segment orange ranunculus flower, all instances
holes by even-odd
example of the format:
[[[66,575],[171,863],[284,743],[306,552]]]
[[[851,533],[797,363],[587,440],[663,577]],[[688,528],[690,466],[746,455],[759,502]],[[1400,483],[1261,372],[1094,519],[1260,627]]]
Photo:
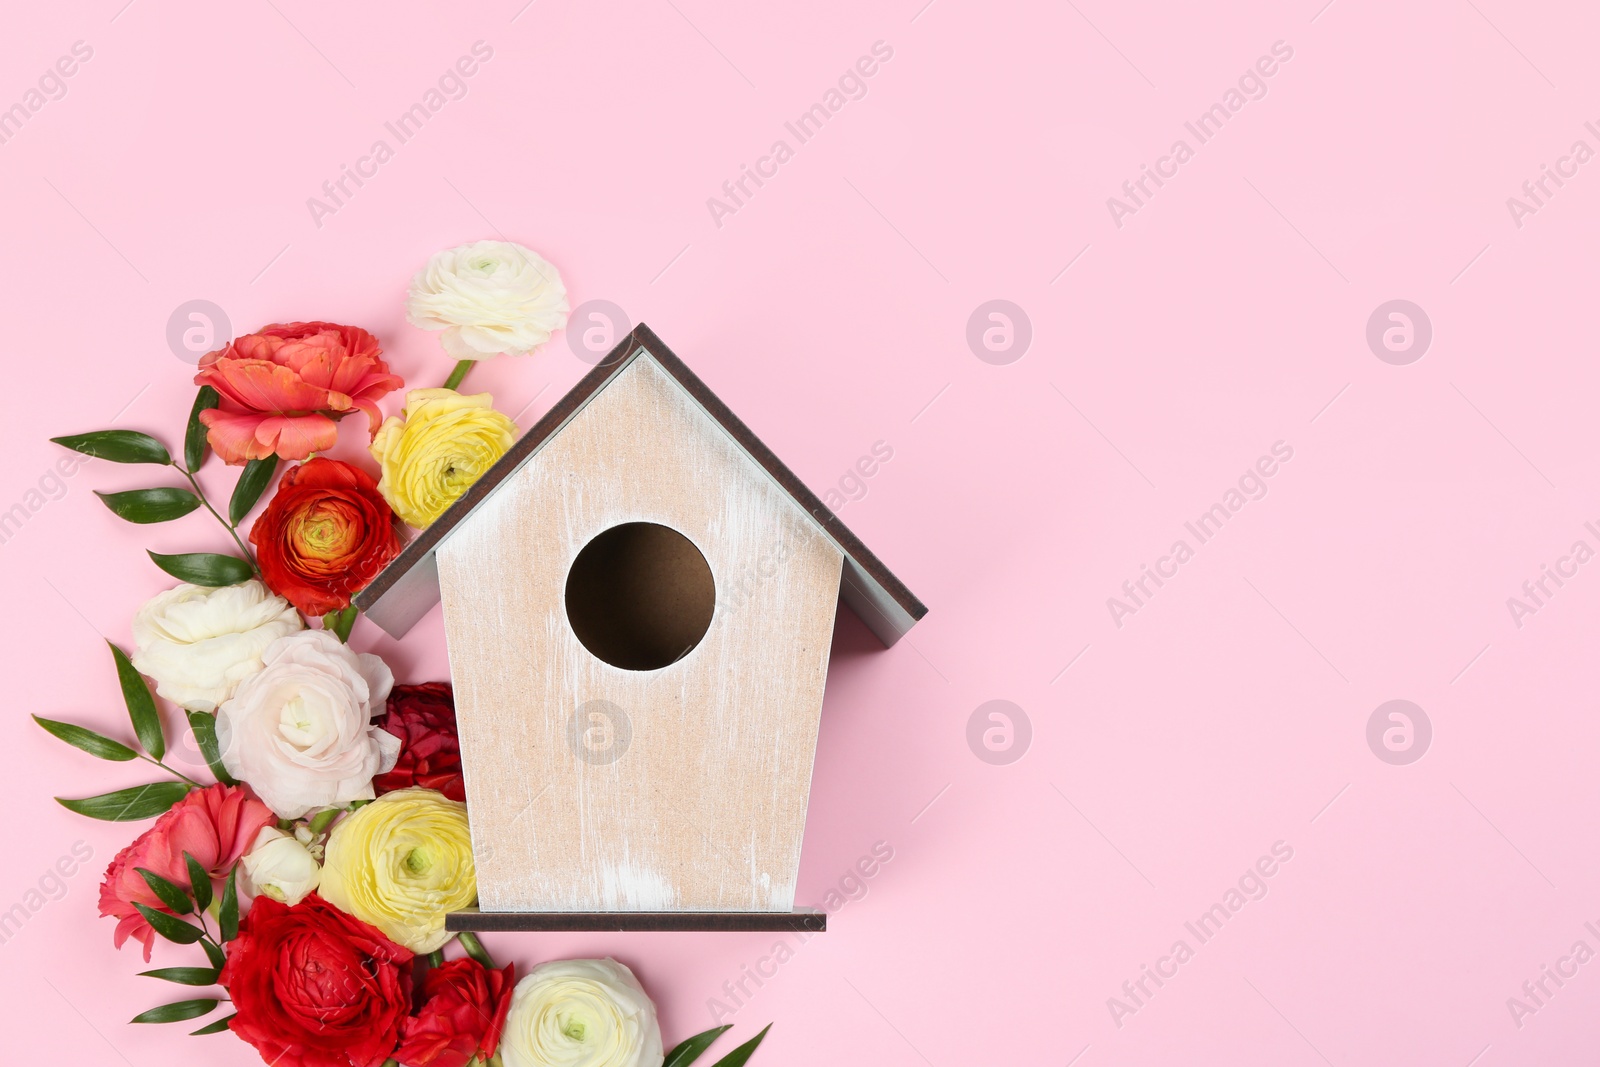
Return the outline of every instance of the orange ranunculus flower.
[[[285,471],[269,504],[250,529],[264,583],[309,617],[347,608],[352,595],[366,585],[401,550],[393,512],[378,492],[375,480],[364,471],[340,461],[319,457]]]
[[[226,463],[236,465],[274,455],[296,461],[332,447],[336,438],[335,420],[356,409],[367,414],[370,433],[375,434],[383,418],[375,401],[404,384],[401,378],[390,373],[375,337],[360,328],[324,322],[273,324],[235,339],[224,348],[203,357],[194,383],[213,387],[222,397],[219,407],[201,413],[211,446]]]

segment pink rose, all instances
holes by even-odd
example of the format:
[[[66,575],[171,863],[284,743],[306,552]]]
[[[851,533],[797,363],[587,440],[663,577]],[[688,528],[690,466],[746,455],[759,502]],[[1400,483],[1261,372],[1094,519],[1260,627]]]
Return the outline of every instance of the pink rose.
[[[375,401],[403,384],[403,379],[390,373],[374,336],[359,328],[324,322],[274,324],[234,340],[226,347],[203,357],[194,383],[213,387],[222,396],[219,407],[201,413],[210,445],[226,463],[237,465],[276,454],[283,459],[301,460],[336,443],[336,420],[357,409],[367,414],[370,434],[375,434],[383,419]]]
[[[149,961],[155,932],[134,905],[139,903],[161,911],[167,910],[136,869],[145,868],[184,888],[191,887],[184,855],[186,851],[213,877],[223,877],[251,846],[262,827],[275,824],[276,816],[245,787],[218,784],[192,791],[159,818],[153,826],[115,856],[108,867],[101,887],[100,914],[118,918],[114,944],[120,948],[131,935],[144,945],[144,960]]]

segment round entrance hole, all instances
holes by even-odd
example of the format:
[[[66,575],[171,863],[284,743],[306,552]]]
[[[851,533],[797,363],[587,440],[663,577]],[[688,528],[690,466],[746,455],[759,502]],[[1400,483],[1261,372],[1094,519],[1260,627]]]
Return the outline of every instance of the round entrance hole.
[[[646,521],[619,525],[601,532],[579,552],[568,574],[565,591],[566,612],[574,632],[585,648],[604,662],[628,670],[655,670],[672,664],[697,646],[711,625],[715,602],[715,581],[704,556],[688,538],[668,527]]]

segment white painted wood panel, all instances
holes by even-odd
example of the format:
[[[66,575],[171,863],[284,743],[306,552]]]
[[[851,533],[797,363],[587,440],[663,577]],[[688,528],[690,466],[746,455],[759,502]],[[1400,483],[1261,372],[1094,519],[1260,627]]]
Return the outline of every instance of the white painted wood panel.
[[[641,355],[439,547],[438,565],[483,910],[536,911],[647,910],[787,910],[792,908],[842,563],[841,552],[650,357]],[[661,670],[636,673],[609,666],[584,649],[567,622],[563,591],[570,563],[589,540],[613,525],[654,521],[685,534],[706,557],[717,583],[718,601],[709,632],[688,656]],[[568,742],[574,712],[597,699],[621,708],[631,735],[621,755],[608,763],[603,729],[589,735],[601,751]]]

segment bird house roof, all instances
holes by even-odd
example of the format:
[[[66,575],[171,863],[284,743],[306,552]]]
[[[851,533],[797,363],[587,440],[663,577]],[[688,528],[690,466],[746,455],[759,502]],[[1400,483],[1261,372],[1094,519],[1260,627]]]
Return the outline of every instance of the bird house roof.
[[[809,488],[644,324],[639,325],[564,396],[440,517],[408,543],[399,555],[355,599],[356,606],[393,637],[402,635],[441,599],[435,553],[441,544],[516,471],[561,432],[574,417],[637,359],[650,358],[727,434],[741,451],[786,493],[843,554],[840,599],[887,645],[891,645],[926,614],[926,607]]]

